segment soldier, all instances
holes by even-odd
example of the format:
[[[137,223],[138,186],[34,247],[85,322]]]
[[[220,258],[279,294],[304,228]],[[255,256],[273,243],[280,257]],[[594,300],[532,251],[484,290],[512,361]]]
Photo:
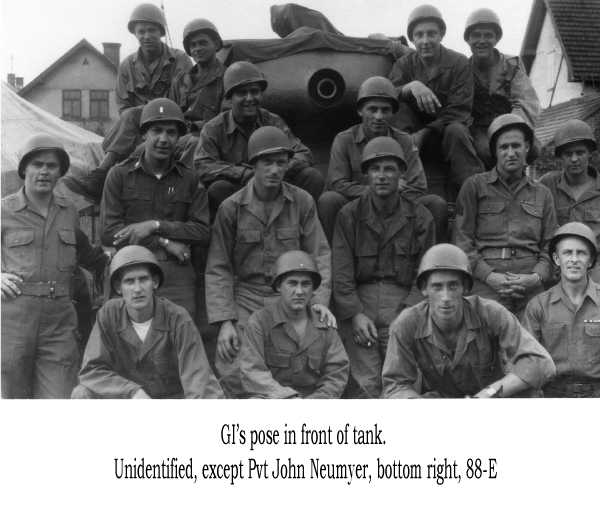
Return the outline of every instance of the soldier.
[[[106,181],[100,217],[101,240],[105,246],[115,246],[120,249],[128,245],[140,244],[153,252],[165,276],[166,282],[159,294],[181,306],[195,319],[195,272],[190,262],[190,245],[207,244],[209,239],[208,206],[205,190],[197,173],[180,162],[174,160],[174,153],[179,137],[186,133],[186,124],[180,108],[172,100],[161,98],[150,102],[145,106],[141,116],[140,133],[147,143],[141,157],[128,159],[112,168]]]
[[[418,201],[426,207],[435,219],[438,242],[446,231],[448,220],[446,203],[442,198],[435,195],[427,195],[427,182],[418,151],[410,135],[389,126],[390,119],[399,107],[394,86],[385,78],[377,76],[366,80],[359,89],[357,105],[358,113],[362,118],[362,123],[338,134],[333,143],[327,177],[328,191],[319,197],[318,206],[319,217],[329,243],[332,243],[334,227],[338,212],[346,203],[361,197],[369,189],[367,176],[361,170],[361,161],[363,150],[369,141],[376,137],[385,136],[393,139],[400,144],[405,158],[407,167],[406,176],[401,179],[399,188],[403,197]]]
[[[334,295],[339,317],[342,322],[340,331],[350,359],[352,375],[358,389],[349,396],[359,398],[379,398],[382,389],[381,374],[387,348],[390,324],[404,308],[418,303],[422,298],[418,292],[410,296],[421,255],[435,244],[435,229],[431,215],[424,206],[402,195],[399,190],[399,183],[407,173],[406,160],[401,146],[392,138],[380,137],[370,141],[363,150],[361,168],[367,177],[369,190],[358,199],[343,207],[338,215],[332,248]]]
[[[553,261],[560,269],[561,281],[549,290],[534,297],[528,305],[522,322],[524,327],[548,350],[556,366],[557,375],[555,380],[546,384],[543,389],[546,397],[564,398],[569,397],[587,397],[600,398],[600,287],[589,275],[589,270],[595,266],[597,259],[597,246],[595,233],[583,223],[571,222],[560,227],[550,242],[549,251]]]
[[[471,13],[467,19],[464,34],[464,39],[470,47],[472,52],[471,58],[474,86],[474,94],[472,114],[472,122],[469,128],[474,141],[474,146],[478,157],[485,165],[486,170],[490,170],[494,165],[494,157],[490,154],[487,133],[490,124],[497,116],[508,113],[518,115],[534,129],[540,112],[539,100],[522,62],[518,56],[512,56],[501,53],[495,47],[502,37],[503,33],[498,15],[490,9],[482,8]],[[535,158],[532,153],[528,163],[532,163]]]
[[[407,31],[410,41],[415,44],[416,52],[405,55],[394,64],[389,79],[396,86],[401,106],[393,121],[393,126],[412,135],[414,141],[421,154],[441,154],[444,161],[450,165],[450,181],[458,189],[468,177],[484,170],[483,163],[478,159],[473,146],[473,141],[466,124],[470,117],[473,100],[473,78],[470,64],[467,57],[444,47],[441,43],[446,31],[446,25],[439,10],[430,5],[423,5],[416,8],[410,13]]]
[[[215,214],[221,202],[243,187],[252,178],[253,170],[248,158],[248,139],[261,126],[275,126],[287,135],[295,155],[290,161],[285,176],[285,181],[305,190],[317,201],[323,190],[324,181],[320,172],[312,167],[313,161],[311,152],[294,136],[281,118],[259,107],[268,82],[261,71],[253,64],[244,61],[232,64],[225,73],[224,78],[225,98],[232,102],[232,109],[219,115],[204,125],[194,156],[194,167],[200,173],[207,188],[211,216]]]
[[[553,196],[558,222],[561,226],[569,222],[580,222],[592,229],[597,239],[597,244],[600,243],[600,178],[596,169],[588,164],[591,153],[597,149],[597,143],[589,125],[579,120],[569,120],[561,125],[557,130],[554,138],[555,156],[561,159],[563,170],[546,174],[538,181],[548,188]],[[590,274],[594,281],[600,282],[600,268],[596,267]]]
[[[101,201],[105,180],[111,167],[130,156],[136,147],[143,141],[139,132],[141,115],[145,104],[154,99],[166,96],[173,82],[179,74],[187,72],[191,67],[190,59],[183,51],[167,47],[160,39],[166,35],[166,19],[161,9],[152,4],[144,3],[133,9],[127,28],[138,40],[140,48],[120,63],[116,86],[116,100],[121,117],[105,138],[102,145],[105,155],[99,166],[80,179],[71,175],[64,179],[65,185],[73,192],[83,196],[88,200],[97,203]]]
[[[152,252],[142,246],[128,246],[117,253],[110,265],[110,287],[123,298],[108,300],[100,310],[85,353],[80,375],[80,385],[73,390],[72,398],[131,398],[135,399],[162,398],[224,398],[223,393],[209,365],[200,335],[190,316],[185,310],[166,299],[155,296],[155,291],[159,289],[164,280],[164,274]]]
[[[302,398],[313,399],[340,398],[346,386],[349,367],[348,357],[336,330],[321,323],[309,306],[313,293],[320,285],[321,279],[316,263],[307,253],[300,251],[290,251],[281,255],[274,264],[272,290],[281,296],[277,302],[259,310],[250,316],[245,328],[245,338],[240,352],[241,378],[244,389],[251,398]]]
[[[68,398],[77,382],[78,349],[74,333],[77,327],[77,316],[68,294],[76,265],[80,264],[92,269],[102,270],[110,259],[101,249],[92,247],[86,235],[79,229],[78,212],[74,203],[53,191],[59,179],[68,171],[70,159],[61,142],[50,134],[36,134],[26,139],[20,150],[18,176],[26,182],[19,192],[2,199],[2,224],[1,325],[2,331],[1,354],[2,398]]]
[[[491,124],[488,132],[490,152],[496,155],[497,164],[491,171],[468,178],[458,196],[453,237],[453,243],[468,254],[475,278],[473,294],[498,301],[520,319],[529,300],[543,290],[543,283],[549,279],[551,272],[550,262],[547,250],[549,242],[557,228],[555,210],[551,195],[547,188],[527,177],[525,173],[526,156],[533,140],[533,131],[527,122],[513,114],[506,114],[499,117]]]
[[[416,283],[428,300],[402,312],[392,326],[387,354],[383,370],[383,398],[457,398],[473,396],[477,398],[520,396],[536,396],[540,388],[555,376],[555,367],[548,353],[519,323],[516,317],[496,302],[476,296],[465,296],[473,284],[471,265],[465,253],[454,245],[440,244],[430,249],[422,258]],[[422,374],[422,390],[420,395],[415,389],[419,370]]]
[[[232,396],[242,396],[238,355],[246,321],[251,314],[267,305],[277,302],[279,298],[272,289],[274,263],[281,254],[287,251],[300,249],[310,254],[315,260],[323,281],[310,301],[311,309],[329,326],[335,326],[335,320],[327,308],[331,290],[331,252],[317,217],[314,201],[307,192],[283,182],[284,174],[294,155],[294,150],[288,134],[273,126],[266,126],[258,129],[252,134],[248,143],[248,160],[253,166],[252,177],[245,187],[224,201],[218,211],[212,233],[206,271],[206,303],[209,323],[219,325],[216,365],[223,388]]]

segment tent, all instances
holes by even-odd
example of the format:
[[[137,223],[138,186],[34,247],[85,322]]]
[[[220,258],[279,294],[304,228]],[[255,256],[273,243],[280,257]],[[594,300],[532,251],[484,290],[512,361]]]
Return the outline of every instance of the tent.
[[[19,148],[22,142],[28,137],[36,133],[44,132],[54,135],[61,140],[70,156],[71,164],[69,172],[73,172],[77,175],[83,175],[88,171],[96,167],[102,159],[103,153],[101,145],[103,138],[91,132],[62,120],[23,99],[13,92],[7,84],[3,82],[1,92],[1,184],[2,198],[18,190],[23,184],[17,173]],[[71,193],[59,179],[56,189],[58,193],[66,196],[76,203],[78,210],[86,209],[91,206],[81,196]]]

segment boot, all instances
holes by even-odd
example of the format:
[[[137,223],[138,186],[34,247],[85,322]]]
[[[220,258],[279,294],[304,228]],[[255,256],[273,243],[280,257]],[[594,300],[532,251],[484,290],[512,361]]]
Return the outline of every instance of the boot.
[[[89,171],[87,175],[81,179],[70,175],[64,177],[63,182],[68,189],[74,193],[81,195],[90,202],[99,204],[101,201],[105,182],[108,171],[97,167],[96,169]]]

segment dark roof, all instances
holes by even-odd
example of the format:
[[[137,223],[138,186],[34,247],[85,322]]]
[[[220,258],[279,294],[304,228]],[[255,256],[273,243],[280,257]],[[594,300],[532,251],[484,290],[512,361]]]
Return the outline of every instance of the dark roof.
[[[79,51],[84,48],[89,50],[107,64],[112,69],[117,73],[118,69],[114,62],[113,62],[84,38],[72,48],[24,87],[18,91],[18,95],[22,97],[28,93],[32,89],[40,83],[41,83],[58,68],[67,61]]]
[[[535,133],[540,142],[542,147],[552,142],[557,127],[564,122],[572,119],[585,120],[600,109],[600,93],[594,93],[553,106],[542,111],[536,125]]]
[[[547,10],[549,12],[566,59],[570,81],[600,80],[600,0],[534,0],[521,51],[521,56],[529,73],[535,57],[540,34]]]

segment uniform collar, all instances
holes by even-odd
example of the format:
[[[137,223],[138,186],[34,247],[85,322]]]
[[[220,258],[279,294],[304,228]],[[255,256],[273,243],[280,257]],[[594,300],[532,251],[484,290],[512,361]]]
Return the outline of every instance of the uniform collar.
[[[15,195],[15,211],[21,210],[29,206],[29,201],[25,193],[24,185],[19,190]],[[68,207],[68,205],[66,197],[59,195],[53,190],[51,204],[53,203],[59,206],[64,208]]]
[[[203,75],[199,77],[196,83],[193,83],[192,76],[199,73],[199,68],[198,64],[194,64],[189,71],[185,74],[185,81],[187,82],[190,89],[194,89],[199,88],[216,79],[224,77],[223,76],[225,68],[221,62],[217,58],[215,64]]]
[[[353,133],[353,137],[354,143],[358,145],[364,141],[368,142],[369,140],[367,136],[362,123],[353,128],[354,132]],[[384,136],[389,137],[393,137],[392,131],[392,127],[388,125],[386,133]]]
[[[255,201],[255,197],[253,183],[253,177],[244,188],[240,192],[240,196],[238,201],[240,205],[247,205],[252,203]],[[294,199],[288,184],[282,181],[281,188],[281,192],[279,196],[283,196],[283,198],[290,201],[294,201]]]
[[[588,284],[586,290],[586,297],[588,297],[597,305],[595,306],[600,306],[600,286],[590,278],[588,276]],[[550,303],[554,304],[564,298],[568,300],[569,298],[565,293],[561,282],[550,289]]]
[[[233,111],[229,110],[226,114],[227,128],[227,134],[231,134],[237,129],[241,129],[235,120],[233,115]],[[258,108],[257,116],[254,123],[254,127],[253,131],[261,127],[265,126],[264,115],[263,117],[262,109]]]
[[[133,172],[141,169],[144,172],[150,175],[155,177],[155,174],[147,169],[147,164],[145,161],[144,154],[143,152],[141,156],[136,160],[134,165],[127,169],[127,172]],[[168,171],[162,174],[163,177],[168,173],[174,168],[178,172],[180,176],[183,176],[183,170],[186,166],[184,164],[177,160],[172,159],[172,164]]]
[[[590,165],[588,165],[587,170],[588,175],[592,177],[595,181],[594,188],[600,190],[600,175],[596,169]],[[564,169],[558,172],[558,177],[556,182],[559,187],[565,191],[568,191],[568,184],[565,177],[566,171]]]
[[[496,182],[501,179],[500,178],[497,168],[497,166],[494,166],[491,171],[484,173],[483,175],[486,180],[487,183],[492,183]],[[526,175],[525,170],[523,170],[523,174],[521,180],[521,181],[525,180],[527,184],[531,184],[532,180]]]
[[[275,305],[273,309],[273,324],[271,330],[280,325],[288,322],[289,320],[284,310],[280,299]],[[320,329],[328,329],[328,326],[326,324],[322,323],[316,318],[316,314],[310,309],[310,306],[307,306],[307,312],[309,321],[316,327]]]
[[[168,46],[161,42],[162,48],[162,52],[158,58],[164,57],[169,60],[175,60],[176,56],[174,52]],[[133,62],[137,62],[140,59],[143,63],[142,52],[141,47],[139,47],[137,51],[133,54]]]

